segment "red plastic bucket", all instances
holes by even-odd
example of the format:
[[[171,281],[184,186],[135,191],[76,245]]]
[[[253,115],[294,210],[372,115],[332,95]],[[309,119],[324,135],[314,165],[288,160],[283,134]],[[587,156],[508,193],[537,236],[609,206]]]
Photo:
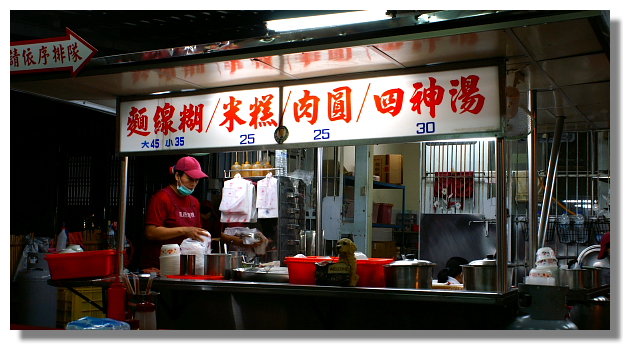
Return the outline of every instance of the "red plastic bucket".
[[[289,284],[297,284],[316,285],[316,280],[315,274],[316,272],[316,267],[315,263],[327,260],[334,260],[330,258],[322,256],[310,256],[306,257],[286,257],[285,262],[288,268],[289,278]]]
[[[357,286],[362,287],[385,287],[384,265],[392,263],[395,259],[383,258],[370,258],[368,259],[357,260],[357,273],[359,278]]]
[[[378,212],[377,223],[382,224],[391,224],[392,220],[392,210],[393,204],[384,203],[380,203],[378,208]]]

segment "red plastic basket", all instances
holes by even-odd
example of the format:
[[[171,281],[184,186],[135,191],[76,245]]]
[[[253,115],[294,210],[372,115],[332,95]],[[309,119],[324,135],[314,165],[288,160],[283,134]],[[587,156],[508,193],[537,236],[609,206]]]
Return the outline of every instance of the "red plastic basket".
[[[50,272],[52,280],[96,277],[100,277],[112,275],[116,272],[116,250],[110,248],[109,250],[87,251],[74,253],[52,254],[48,254],[44,256],[49,265]]]
[[[359,277],[357,285],[359,287],[385,287],[384,265],[392,263],[395,259],[383,258],[369,258],[367,259],[357,260],[357,273]]]
[[[327,260],[334,260],[330,258],[322,256],[310,256],[306,257],[286,257],[285,262],[288,268],[289,278],[289,283],[294,284],[316,285],[316,280],[315,274],[316,272],[316,267],[315,263]]]

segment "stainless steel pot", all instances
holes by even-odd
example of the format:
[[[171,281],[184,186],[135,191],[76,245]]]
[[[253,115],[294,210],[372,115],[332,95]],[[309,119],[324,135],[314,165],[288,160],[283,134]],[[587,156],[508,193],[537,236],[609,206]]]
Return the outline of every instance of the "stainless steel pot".
[[[573,290],[588,289],[591,282],[591,271],[584,269],[559,269],[559,285],[569,287],[569,289]]]
[[[432,273],[436,264],[430,262],[430,261],[414,259],[414,256],[407,255],[406,259],[396,261],[390,264],[384,265],[384,274],[386,283],[386,287],[399,288],[428,289],[432,288]]]
[[[231,254],[217,253],[213,253],[211,254],[205,255],[205,275],[218,276],[222,276],[226,279],[231,279]]]
[[[464,290],[496,292],[497,290],[497,267],[495,259],[488,257],[487,259],[475,260],[466,265],[462,265],[463,274]],[[506,274],[509,281],[511,281],[511,279],[513,268],[507,266]]]

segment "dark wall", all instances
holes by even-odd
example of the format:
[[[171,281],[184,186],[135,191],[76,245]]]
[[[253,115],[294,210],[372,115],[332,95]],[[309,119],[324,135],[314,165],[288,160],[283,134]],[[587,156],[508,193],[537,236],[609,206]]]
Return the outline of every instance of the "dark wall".
[[[82,223],[82,219],[93,214],[98,218],[103,218],[107,203],[109,176],[115,149],[115,117],[101,112],[32,95],[11,91],[10,98],[10,230],[12,234],[22,234],[34,232],[39,236],[54,236],[63,223],[74,227]],[[68,206],[68,177],[70,173],[68,164],[69,160],[83,161],[85,166],[90,166],[90,197],[83,202],[76,202]]]

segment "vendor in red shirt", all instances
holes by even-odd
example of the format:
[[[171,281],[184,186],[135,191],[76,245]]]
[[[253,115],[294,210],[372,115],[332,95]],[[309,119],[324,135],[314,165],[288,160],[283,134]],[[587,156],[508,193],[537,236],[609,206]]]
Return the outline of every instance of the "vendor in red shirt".
[[[201,169],[199,162],[195,158],[187,156],[178,160],[175,166],[171,167],[170,171],[174,178],[173,183],[155,193],[151,199],[147,209],[144,246],[141,251],[140,268],[146,271],[156,271],[159,267],[159,258],[161,246],[165,244],[179,244],[187,238],[203,241],[202,236],[209,236],[208,232],[201,227],[200,204],[197,198],[191,195],[196,187],[200,179],[209,177]]]

